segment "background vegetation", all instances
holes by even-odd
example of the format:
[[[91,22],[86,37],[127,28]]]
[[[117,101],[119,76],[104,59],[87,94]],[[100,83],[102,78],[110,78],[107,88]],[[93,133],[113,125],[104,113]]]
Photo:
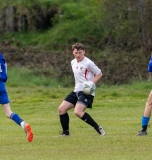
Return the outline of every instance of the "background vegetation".
[[[65,86],[71,85],[73,81],[70,68],[70,60],[73,58],[71,54],[71,45],[77,41],[85,44],[87,52],[86,56],[87,56],[95,61],[103,71],[103,75],[102,82],[109,84],[117,84],[128,83],[133,80],[143,81],[150,78],[147,72],[147,65],[151,52],[152,47],[151,42],[152,38],[151,23],[152,23],[151,14],[152,0],[127,0],[129,1],[121,0],[76,0],[78,1],[70,0],[27,0],[26,2],[23,0],[10,1],[0,0],[1,4],[0,9],[0,31],[1,35],[0,40],[0,49],[5,55],[10,66],[24,67],[30,69],[34,74],[47,76],[59,80],[65,81]]]

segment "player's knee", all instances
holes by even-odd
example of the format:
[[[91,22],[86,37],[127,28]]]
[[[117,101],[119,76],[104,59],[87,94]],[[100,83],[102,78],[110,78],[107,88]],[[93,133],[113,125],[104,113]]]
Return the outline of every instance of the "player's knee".
[[[81,113],[75,110],[74,113],[77,117],[81,118]]]
[[[59,106],[58,111],[59,115],[62,111],[62,110]]]
[[[64,107],[60,106],[58,109],[58,112],[60,115],[66,113],[66,109],[65,111]]]

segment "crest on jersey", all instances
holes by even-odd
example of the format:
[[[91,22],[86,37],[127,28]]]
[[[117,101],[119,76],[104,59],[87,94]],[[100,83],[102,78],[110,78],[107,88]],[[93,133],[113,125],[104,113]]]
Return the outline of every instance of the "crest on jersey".
[[[83,67],[80,67],[80,70],[83,70]]]

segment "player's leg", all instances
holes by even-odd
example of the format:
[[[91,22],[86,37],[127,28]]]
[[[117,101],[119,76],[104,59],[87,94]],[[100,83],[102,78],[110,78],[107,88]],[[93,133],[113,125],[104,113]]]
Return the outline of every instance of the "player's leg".
[[[11,109],[9,103],[5,104],[2,104],[2,107],[6,116],[6,117],[11,119],[23,128],[27,136],[29,142],[31,142],[33,139],[33,134],[31,128],[31,126],[29,124],[25,123],[26,122],[22,119],[21,119],[19,115],[11,111]]]
[[[4,112],[6,116],[6,117],[11,119],[19,125],[20,125],[20,124],[23,120],[17,115],[19,114],[14,113],[11,111],[9,103],[5,104],[2,104],[2,107]]]
[[[104,135],[105,133],[105,132],[102,127],[97,124],[91,116],[87,113],[85,111],[86,108],[90,108],[92,107],[93,97],[94,96],[90,96],[80,95],[78,99],[78,101],[75,107],[74,112],[76,115],[77,116],[83,120],[85,122],[93,127],[100,135]]]
[[[61,125],[63,130],[61,134],[62,135],[67,135],[71,134],[69,132],[69,116],[67,112],[68,110],[74,107],[77,101],[77,96],[75,92],[71,92],[65,99],[61,104],[58,109],[60,120]]]
[[[69,132],[69,116],[67,112],[69,110],[74,107],[75,103],[76,103],[77,99],[76,93],[72,92],[65,98],[65,99],[61,104],[58,109],[59,116],[61,125],[63,130],[61,134],[62,135],[67,135],[71,134]]]
[[[147,100],[144,112],[144,115],[142,117],[142,130],[136,135],[142,136],[143,135],[147,135],[147,131],[146,133],[148,125],[150,119],[152,107],[152,91],[151,91],[148,97],[148,100]]]
[[[19,116],[18,114],[12,112],[10,107],[9,102],[10,102],[8,96],[5,86],[5,83],[1,83],[0,81],[0,103],[2,106],[4,112],[6,116],[7,117],[11,119],[19,125],[22,126],[22,127],[25,131],[29,142],[31,142],[33,139],[33,135],[30,125],[25,123]]]
[[[59,107],[58,109],[60,121],[63,131],[62,131],[61,135],[69,135],[69,116],[67,112],[68,110],[74,107],[74,105],[69,102],[65,101],[63,101]]]

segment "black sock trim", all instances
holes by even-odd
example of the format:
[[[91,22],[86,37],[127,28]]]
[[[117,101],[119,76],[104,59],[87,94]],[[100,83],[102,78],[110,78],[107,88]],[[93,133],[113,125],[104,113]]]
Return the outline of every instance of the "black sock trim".
[[[144,126],[142,126],[142,131],[146,131],[148,126],[146,125]]]

